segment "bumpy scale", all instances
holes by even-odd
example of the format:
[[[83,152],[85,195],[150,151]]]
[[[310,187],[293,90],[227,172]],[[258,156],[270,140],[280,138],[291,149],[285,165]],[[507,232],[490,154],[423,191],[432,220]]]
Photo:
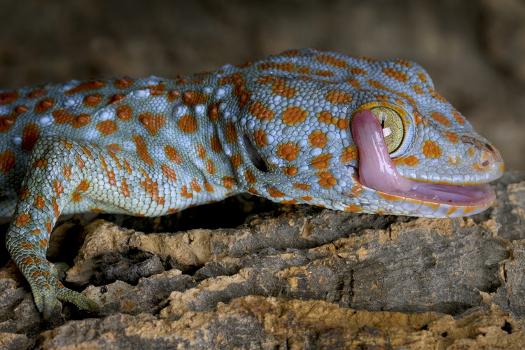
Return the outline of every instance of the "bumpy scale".
[[[380,61],[306,49],[290,51],[249,64],[224,66],[217,71],[169,80],[160,78],[101,80],[32,87],[0,92],[0,216],[13,218],[6,239],[8,251],[30,284],[37,307],[47,318],[59,311],[62,301],[69,301],[83,309],[94,309],[96,305],[81,294],[65,288],[57,278],[55,269],[46,259],[49,236],[59,214],[97,211],[145,216],[170,214],[188,207],[219,200],[241,192],[249,192],[285,204],[304,203],[344,211],[439,217],[470,215],[486,209],[495,197],[486,183],[499,177],[503,170],[503,163],[497,150],[474,131],[464,117],[436,92],[429,76],[418,64],[404,60]]]

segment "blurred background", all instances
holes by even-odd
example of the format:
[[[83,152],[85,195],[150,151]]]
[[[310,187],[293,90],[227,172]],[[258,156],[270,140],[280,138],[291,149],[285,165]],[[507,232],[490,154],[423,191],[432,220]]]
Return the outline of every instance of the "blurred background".
[[[226,63],[240,63],[291,48],[309,47],[380,58],[399,57],[415,60],[427,68],[439,91],[467,116],[477,130],[492,141],[502,152],[509,170],[525,170],[525,0],[435,1],[410,0],[400,1],[289,0],[231,1],[146,1],[84,0],[66,1],[36,0],[32,1],[0,0],[0,88],[11,88],[31,84],[97,77],[111,77],[125,75],[136,77],[151,75],[166,77],[213,69]]]

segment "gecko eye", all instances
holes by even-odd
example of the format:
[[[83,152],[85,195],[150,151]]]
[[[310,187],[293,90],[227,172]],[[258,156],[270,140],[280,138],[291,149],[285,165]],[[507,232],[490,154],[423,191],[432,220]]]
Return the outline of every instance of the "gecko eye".
[[[381,125],[382,125],[384,138],[389,153],[391,154],[397,150],[398,150],[402,143],[405,135],[405,131],[403,121],[401,116],[394,110],[390,108],[382,106],[379,106],[371,108],[371,112],[375,115]]]

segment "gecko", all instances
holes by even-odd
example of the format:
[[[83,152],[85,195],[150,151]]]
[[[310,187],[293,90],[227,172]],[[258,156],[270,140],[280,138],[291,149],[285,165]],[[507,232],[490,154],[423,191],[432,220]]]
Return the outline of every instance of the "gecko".
[[[36,307],[47,319],[60,312],[63,302],[69,302],[81,309],[96,310],[97,304],[80,293],[65,287],[58,278],[56,268],[46,259],[49,237],[60,214],[103,212],[150,217],[171,214],[192,206],[221,200],[229,196],[246,192],[285,204],[306,204],[355,213],[389,214],[441,218],[472,215],[487,209],[496,198],[489,183],[503,174],[504,163],[498,150],[475,131],[462,114],[437,92],[428,73],[417,63],[404,59],[378,60],[310,49],[291,50],[256,61],[237,65],[226,65],[214,71],[168,79],[152,76],[147,78],[76,81],[0,91],[0,216],[11,220],[5,240],[8,252],[29,284]]]

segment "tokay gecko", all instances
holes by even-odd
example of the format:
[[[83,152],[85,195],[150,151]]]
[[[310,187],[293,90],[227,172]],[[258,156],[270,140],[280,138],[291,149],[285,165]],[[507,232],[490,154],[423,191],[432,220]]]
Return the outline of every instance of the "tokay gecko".
[[[7,249],[30,285],[37,308],[48,318],[59,312],[64,301],[71,302],[81,309],[96,310],[96,304],[82,294],[66,288],[58,279],[56,268],[46,259],[49,237],[59,215],[92,211],[144,216],[161,216],[244,192],[248,192],[285,204],[308,204],[343,211],[433,217],[457,217],[478,213],[489,207],[496,197],[488,183],[501,175],[504,167],[500,153],[484,138],[477,133],[458,111],[437,92],[427,72],[418,64],[405,60],[379,60],[349,57],[338,53],[305,49],[289,51],[254,62],[238,65],[226,65],[215,71],[170,79],[157,78],[74,81],[0,92],[0,216],[11,220],[6,239]]]

